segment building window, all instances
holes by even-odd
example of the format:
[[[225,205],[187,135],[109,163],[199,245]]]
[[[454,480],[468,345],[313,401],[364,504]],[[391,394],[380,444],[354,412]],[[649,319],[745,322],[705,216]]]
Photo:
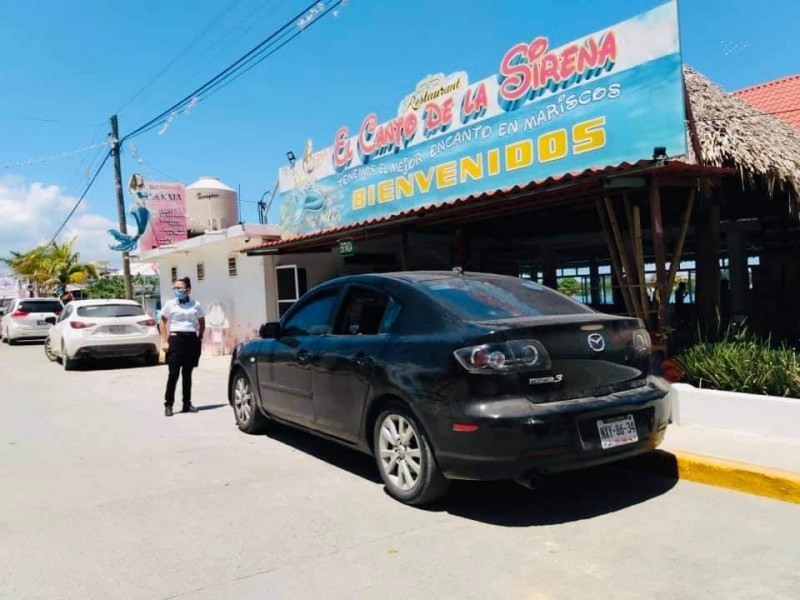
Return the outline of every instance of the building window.
[[[171,267],[170,273],[171,277],[171,282],[175,282],[178,278],[177,273],[177,267]]]
[[[228,259],[228,272],[230,277],[234,277],[238,275],[237,264],[237,256],[229,256]]]
[[[205,267],[204,263],[197,263],[197,280],[199,281],[203,281],[205,277]]]
[[[306,269],[295,265],[276,266],[277,302],[278,315],[280,319],[296,301],[297,302],[307,290],[307,276]]]

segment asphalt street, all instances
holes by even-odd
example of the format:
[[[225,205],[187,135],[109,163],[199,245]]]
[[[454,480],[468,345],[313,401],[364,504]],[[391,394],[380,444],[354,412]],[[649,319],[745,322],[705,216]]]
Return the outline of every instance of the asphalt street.
[[[226,401],[224,360],[205,358],[195,376],[195,402],[202,412],[164,418],[162,404],[166,368],[115,363],[70,373],[45,359],[41,344],[0,348],[0,598],[284,599],[374,598],[481,599],[662,598],[797,599],[800,582],[800,506],[705,486],[609,467],[557,477],[536,493],[510,483],[458,483],[445,502],[426,510],[401,505],[384,494],[371,458],[281,426],[263,436],[240,434]]]

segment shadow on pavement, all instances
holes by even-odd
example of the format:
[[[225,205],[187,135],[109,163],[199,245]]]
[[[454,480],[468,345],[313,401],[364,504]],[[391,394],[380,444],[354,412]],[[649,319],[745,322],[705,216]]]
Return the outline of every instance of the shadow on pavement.
[[[380,476],[373,458],[359,451],[341,446],[335,443],[287,426],[271,423],[267,433],[269,438],[289,446],[340,469],[361,477],[375,483],[382,483]]]
[[[79,364],[78,371],[102,371],[117,370],[140,369],[155,369],[165,365],[151,365],[145,364],[141,359],[133,358],[128,359],[110,359],[82,360]]]
[[[455,481],[448,495],[436,504],[422,508],[433,512],[446,512],[462,518],[505,527],[522,527],[551,525],[584,520],[615,512],[665,494],[677,484],[677,478],[654,476],[618,466],[609,465],[584,470],[554,475],[542,479],[539,490],[530,490],[512,482],[479,482]],[[266,437],[290,446],[330,465],[378,484],[382,484],[374,459],[362,453],[289,427],[272,423]]]
[[[196,405],[199,412],[214,410],[220,408],[229,408],[230,405],[226,403],[219,403],[221,404],[201,405]]]

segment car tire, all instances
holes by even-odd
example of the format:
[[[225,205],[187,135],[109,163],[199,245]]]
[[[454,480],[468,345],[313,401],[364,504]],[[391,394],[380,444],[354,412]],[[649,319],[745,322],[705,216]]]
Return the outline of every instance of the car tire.
[[[428,504],[444,496],[450,488],[450,482],[440,472],[433,451],[424,431],[409,409],[398,403],[386,407],[379,415],[374,427],[373,436],[373,449],[379,472],[389,495],[403,503],[416,506]]]
[[[10,337],[6,337],[6,343],[11,346],[17,345],[17,340],[12,338],[9,336]]]
[[[76,359],[70,359],[63,344],[62,343],[61,350],[61,362],[63,367],[65,371],[73,371],[77,369],[79,365],[79,361]]]
[[[242,371],[237,371],[232,379],[229,394],[230,403],[234,411],[237,426],[243,433],[254,434],[261,433],[265,430],[269,420],[260,410],[252,384],[246,374]]]
[[[44,351],[46,356],[49,361],[54,362],[58,361],[58,356],[53,352],[52,345],[52,341],[49,336],[45,339],[44,346]]]
[[[150,353],[144,356],[144,362],[146,366],[155,366],[159,365],[159,354],[155,353]]]

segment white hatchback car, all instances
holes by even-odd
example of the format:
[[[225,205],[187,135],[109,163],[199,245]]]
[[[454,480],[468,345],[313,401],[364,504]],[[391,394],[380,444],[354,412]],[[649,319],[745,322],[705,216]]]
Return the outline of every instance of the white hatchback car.
[[[51,326],[47,320],[61,316],[64,306],[58,299],[35,298],[12,299],[0,323],[0,337],[2,341],[11,344],[24,340],[37,340],[45,339]]]
[[[69,302],[58,319],[54,320],[45,343],[45,353],[50,360],[60,360],[66,370],[73,370],[82,359],[118,358],[141,357],[148,365],[158,364],[160,339],[155,320],[147,314],[139,303],[131,300],[81,300]]]

